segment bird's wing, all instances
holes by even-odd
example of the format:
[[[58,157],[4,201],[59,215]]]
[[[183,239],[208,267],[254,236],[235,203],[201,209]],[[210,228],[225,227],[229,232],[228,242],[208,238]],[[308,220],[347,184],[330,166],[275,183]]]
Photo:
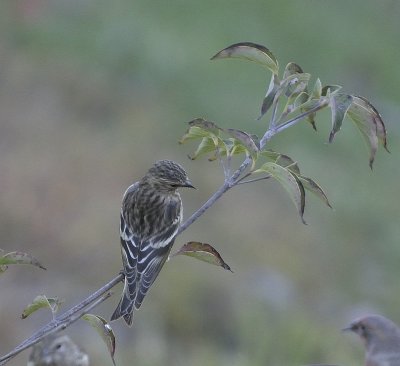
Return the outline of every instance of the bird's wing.
[[[168,202],[164,212],[163,228],[157,228],[157,232],[155,232],[149,237],[142,241],[139,253],[138,252],[137,269],[140,279],[138,285],[135,301],[135,307],[139,308],[148,290],[155,280],[168,257],[168,255],[172,246],[182,218],[182,208],[180,199],[178,195],[177,199],[172,199]]]
[[[120,235],[121,249],[124,271],[125,278],[123,294],[122,298],[118,307],[117,312],[113,318],[116,318],[123,315],[127,312],[129,312],[136,296],[138,278],[137,267],[138,254],[140,246],[140,238],[132,232],[124,215],[121,209],[120,222]],[[127,195],[135,192],[138,188],[139,185],[137,181],[127,189],[123,198],[123,202],[127,197]]]

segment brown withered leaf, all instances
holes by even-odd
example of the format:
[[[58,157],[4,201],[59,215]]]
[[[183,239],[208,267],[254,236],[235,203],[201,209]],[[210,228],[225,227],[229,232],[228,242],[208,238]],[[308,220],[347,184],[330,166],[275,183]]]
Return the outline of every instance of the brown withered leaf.
[[[210,244],[192,241],[190,241],[182,246],[173,256],[182,255],[186,255],[211,264],[219,266],[226,270],[233,272],[230,267],[222,258],[218,251],[212,246]]]

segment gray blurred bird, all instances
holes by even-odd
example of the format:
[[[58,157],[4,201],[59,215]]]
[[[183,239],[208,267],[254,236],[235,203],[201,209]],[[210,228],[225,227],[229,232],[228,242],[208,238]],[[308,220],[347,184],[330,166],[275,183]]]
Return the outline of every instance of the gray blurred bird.
[[[400,366],[400,328],[390,320],[380,315],[367,315],[352,322],[344,331],[351,331],[357,334],[363,342],[366,350],[365,357],[365,366]]]
[[[66,335],[60,335],[51,335],[45,338],[45,339],[34,346],[29,358],[27,366],[89,366],[89,357]]]
[[[183,217],[183,211],[181,199],[177,189],[181,187],[187,187],[194,188],[185,171],[179,164],[169,160],[162,160],[155,163],[141,180],[131,185],[124,194],[120,217],[120,240],[125,279],[122,297],[116,309],[111,318],[113,320],[123,317],[128,326],[132,324],[134,310],[139,309],[146,294],[158,275],[168,256]]]

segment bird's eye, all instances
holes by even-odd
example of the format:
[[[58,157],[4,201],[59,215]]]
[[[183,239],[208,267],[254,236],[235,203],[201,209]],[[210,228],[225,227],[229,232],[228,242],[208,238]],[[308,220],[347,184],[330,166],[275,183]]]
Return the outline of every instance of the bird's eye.
[[[59,343],[57,345],[56,343],[55,349],[57,350],[61,349],[62,345],[63,344]]]

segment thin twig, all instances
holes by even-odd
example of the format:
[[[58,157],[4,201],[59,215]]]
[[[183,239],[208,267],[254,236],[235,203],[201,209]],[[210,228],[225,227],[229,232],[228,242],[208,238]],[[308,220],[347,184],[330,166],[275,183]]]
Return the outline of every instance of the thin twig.
[[[69,310],[60,315],[37,331],[30,337],[28,338],[13,350],[0,358],[0,365],[3,365],[22,351],[30,347],[48,335],[63,329],[69,325],[69,319],[74,317],[74,315],[86,307],[85,311],[93,308],[106,299],[98,299],[101,297],[108,291],[125,278],[121,273],[84,300]],[[67,326],[64,326],[66,322]],[[84,311],[81,316],[85,313]]]
[[[47,335],[67,327],[88,311],[96,306],[111,295],[102,296],[125,278],[121,272],[120,274],[84,300],[69,310],[59,316],[41,328],[13,350],[0,358],[0,366],[6,363],[18,354],[41,340]],[[252,159],[248,156],[239,167],[209,199],[182,224],[179,229],[177,235],[181,234],[209,208],[225,193],[235,185],[253,182],[258,180],[267,179],[268,177],[257,178],[253,180],[243,182],[242,179],[248,176],[241,177],[242,173],[250,166]],[[277,103],[274,104],[271,118],[270,127],[265,133],[260,142],[260,150],[262,150],[268,141],[276,134],[297,123],[306,116],[319,110],[325,107],[329,102],[321,104],[314,108],[301,114],[296,117],[277,126],[274,126],[277,108]],[[86,309],[78,315],[75,315],[83,309]]]
[[[318,111],[323,108],[327,106],[329,103],[329,101],[324,101],[326,102],[323,102],[317,106],[307,111],[302,113],[295,117],[275,127],[275,133],[277,133],[281,132],[285,129],[292,126],[297,123],[301,120],[308,115]]]

